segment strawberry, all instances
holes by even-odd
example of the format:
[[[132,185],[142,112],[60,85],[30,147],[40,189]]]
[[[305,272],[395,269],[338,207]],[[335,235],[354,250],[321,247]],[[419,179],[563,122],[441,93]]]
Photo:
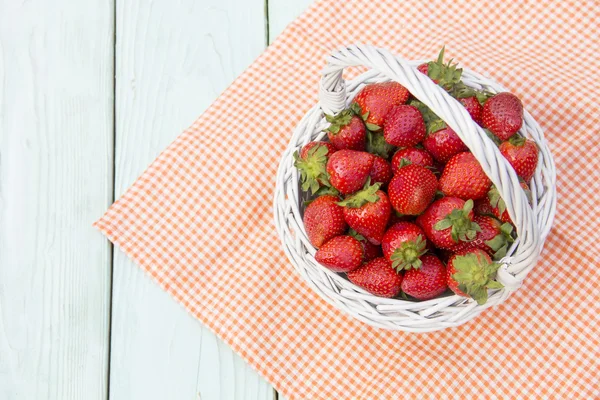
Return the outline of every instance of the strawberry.
[[[336,152],[330,157],[327,163],[326,170],[329,175],[331,185],[343,194],[350,194],[362,188],[369,176],[374,160],[374,156],[369,153],[343,149]]]
[[[399,169],[388,186],[388,193],[392,206],[398,213],[406,215],[417,215],[422,213],[433,200],[437,191],[438,183],[434,174],[428,169],[412,163]]]
[[[383,257],[379,257],[364,264],[359,268],[348,273],[347,276],[350,281],[370,293],[381,297],[392,298],[398,295],[401,291],[402,275],[398,274],[392,267],[389,261]]]
[[[432,157],[426,150],[420,148],[414,147],[409,147],[400,149],[393,155],[391,163],[394,175],[401,167],[412,164],[418,165],[427,168],[432,168],[434,164]]]
[[[357,239],[347,235],[343,235],[334,237],[325,243],[322,247],[318,249],[315,255],[315,260],[326,267],[335,272],[349,272],[361,266],[363,258],[363,247]]]
[[[491,205],[488,196],[486,196],[482,198],[475,201],[474,202],[474,209],[473,209],[476,215],[483,215],[492,216],[494,215],[492,206]],[[494,186],[491,187],[494,188]]]
[[[427,252],[425,234],[419,226],[409,222],[398,222],[389,228],[385,233],[382,240],[382,249],[385,258],[391,261],[394,268],[399,271],[404,269],[417,268],[421,267],[421,262],[420,257]]]
[[[399,105],[391,107],[383,124],[383,130],[385,141],[390,144],[395,146],[406,147],[414,146],[423,140],[426,134],[426,126],[423,117],[418,108],[411,105]]]
[[[421,258],[422,265],[417,269],[410,269],[405,274],[401,286],[403,292],[419,300],[426,300],[434,298],[444,292],[447,288],[446,268],[439,258],[433,255],[423,255]]]
[[[450,127],[446,127],[429,134],[424,140],[423,143],[424,148],[440,163],[445,163],[455,155],[461,152],[468,151],[468,148]]]
[[[428,239],[438,248],[450,250],[460,242],[467,242],[473,240],[480,229],[478,225],[473,222],[474,214],[472,210],[473,206],[473,200],[465,201],[456,197],[444,197],[433,202],[422,215],[418,216],[416,222],[422,228]]]
[[[493,262],[487,253],[480,249],[476,249],[455,254],[449,260],[447,264],[447,280],[448,286],[455,294],[465,297],[470,297],[476,300],[478,304],[482,305],[486,303],[488,298],[488,289],[502,289],[503,285],[494,280],[500,264]]]
[[[373,165],[369,174],[372,183],[381,183],[383,187],[389,183],[393,176],[392,168],[389,162],[381,157],[374,155]]]
[[[498,260],[505,256],[509,246],[514,240],[511,234],[513,229],[512,225],[508,223],[503,224],[495,218],[490,216],[475,215],[473,220],[481,229],[472,241],[460,243],[451,249],[457,253],[479,248],[487,253],[495,259]]]
[[[398,83],[390,81],[388,82],[369,84],[362,88],[354,99],[360,110],[360,113],[365,121],[368,129],[372,131],[379,131],[383,125],[384,120],[388,112],[392,106],[403,104],[408,100],[410,94],[407,89]]]
[[[463,105],[473,120],[479,124],[483,123],[482,122],[482,114],[483,108],[476,96],[470,96],[472,97],[460,98],[459,100]]]
[[[361,235],[374,244],[379,245],[382,239],[389,219],[391,214],[391,206],[388,198],[384,191],[379,190],[380,184],[378,183],[372,185],[368,182],[364,189],[347,198],[338,204],[344,207],[344,217],[349,226]]]
[[[508,140],[513,135],[522,127],[523,121],[523,106],[519,98],[512,94],[507,92],[502,92],[491,97],[484,103],[482,117],[483,125],[487,128],[502,141]]]
[[[490,188],[492,183],[485,173],[473,154],[469,152],[465,152],[454,155],[448,162],[444,168],[439,183],[440,190],[447,196],[458,197],[466,200],[471,199],[476,200],[485,196]]]
[[[428,76],[437,84],[447,89],[451,88],[460,81],[462,73],[462,69],[457,68],[457,64],[452,64],[452,60],[445,64],[443,62],[445,47],[443,47],[440,52],[436,61],[432,61],[420,65],[416,68],[421,72]]]
[[[358,240],[361,244],[363,248],[363,262],[367,262],[371,260],[382,256],[382,250],[380,245],[376,245],[370,242],[365,238],[352,229],[349,229],[348,235],[353,237]]]
[[[339,149],[346,149],[364,151],[366,147],[366,129],[362,119],[358,116],[350,108],[342,111],[335,116],[325,115],[326,121],[330,123],[329,127],[327,129],[327,134],[330,141],[333,145]]]
[[[295,161],[294,166],[300,171],[301,179],[301,186],[303,191],[311,190],[314,195],[321,186],[326,186],[329,184],[327,175],[326,166],[329,157],[338,150],[333,144],[325,142],[311,142],[302,147],[299,153],[294,153],[294,157]]]
[[[305,229],[309,240],[313,246],[319,248],[327,241],[334,237],[345,233],[348,227],[344,219],[343,208],[337,204],[339,200],[338,196],[328,195],[324,195],[309,203],[304,212],[303,220]]]
[[[513,224],[507,209],[506,208],[506,204],[500,195],[496,187],[492,186],[487,195],[487,199],[493,215],[497,218],[503,223],[507,222]],[[520,185],[525,192],[528,198],[530,204],[531,202],[531,192],[528,185],[524,181],[520,181]],[[485,202],[485,198],[481,200]]]
[[[500,144],[499,149],[501,153],[508,161],[519,177],[528,182],[532,179],[536,169],[538,161],[538,148],[534,141],[526,139],[519,135],[513,135],[509,140]]]
[[[374,132],[367,130],[367,143],[366,147],[368,152],[375,155],[379,156],[387,160],[395,147],[391,145],[386,142],[382,132]]]

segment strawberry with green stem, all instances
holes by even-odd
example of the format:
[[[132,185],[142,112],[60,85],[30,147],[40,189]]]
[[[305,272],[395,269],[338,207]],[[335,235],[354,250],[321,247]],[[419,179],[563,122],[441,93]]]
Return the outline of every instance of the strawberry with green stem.
[[[483,305],[488,301],[488,289],[502,289],[503,285],[494,279],[501,264],[493,262],[487,253],[480,249],[475,249],[455,254],[449,260],[447,264],[447,279],[448,287],[456,294],[460,296],[473,298],[479,305]]]
[[[310,191],[314,195],[321,186],[329,186],[329,181],[326,169],[327,162],[330,156],[338,150],[333,144],[325,142],[311,142],[303,146],[300,152],[295,152],[293,156],[295,161],[294,166],[300,171],[300,177],[301,187],[303,191]]]
[[[481,215],[475,215],[473,221],[481,228],[473,240],[468,242],[463,242],[455,246],[452,250],[457,253],[479,248],[485,251],[496,260],[499,260],[506,255],[509,245],[514,242],[512,235],[513,227],[509,222],[502,223],[494,217]]]
[[[392,209],[388,197],[385,192],[379,190],[381,183],[376,183],[371,186],[369,178],[363,189],[342,201],[337,204],[344,207],[343,211],[345,220],[349,226],[372,243],[377,245],[381,243]]]
[[[456,83],[460,82],[462,74],[462,68],[457,68],[457,64],[453,64],[453,59],[444,64],[444,58],[445,46],[443,46],[436,61],[432,61],[422,64],[417,67],[418,70],[426,75],[430,78],[437,84],[446,89],[451,89]]]
[[[382,240],[382,248],[384,256],[391,262],[393,267],[399,271],[412,268],[419,268],[422,264],[420,257],[427,252],[427,244],[423,230],[414,223],[406,222],[398,222],[390,227],[385,233]]]
[[[472,241],[481,229],[474,221],[473,204],[473,200],[465,201],[456,197],[444,197],[435,201],[426,209],[424,213],[417,217],[416,223],[421,227],[427,238],[438,248],[450,250],[454,248],[458,243]]]
[[[527,182],[531,180],[535,172],[538,163],[539,151],[536,143],[517,134],[515,134],[507,141],[500,144],[499,149],[502,155],[506,158],[517,174],[521,178]]]
[[[355,114],[354,109],[346,109],[335,115],[325,115],[326,121],[330,123],[329,127],[326,129],[329,140],[337,149],[346,149],[364,151],[366,146],[366,129],[361,117]]]
[[[446,291],[447,285],[446,268],[439,258],[430,254],[426,254],[420,257],[422,265],[417,269],[410,269],[405,272],[401,286],[403,292],[419,300],[426,300],[434,298]]]
[[[483,207],[487,208],[487,203],[491,209],[492,214],[503,223],[507,222],[513,224],[512,220],[507,210],[505,201],[501,196],[496,186],[492,186],[488,192],[487,196],[481,200],[483,204],[479,207]],[[531,191],[528,185],[524,181],[520,180],[520,186],[524,191],[529,202],[531,204],[532,200],[531,195]]]

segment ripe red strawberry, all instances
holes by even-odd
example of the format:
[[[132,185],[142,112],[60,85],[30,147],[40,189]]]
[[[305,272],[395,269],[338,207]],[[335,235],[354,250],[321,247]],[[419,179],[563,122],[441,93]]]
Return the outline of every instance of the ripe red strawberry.
[[[460,296],[473,298],[481,305],[486,303],[488,298],[488,289],[502,289],[503,285],[494,280],[500,264],[493,262],[487,253],[480,249],[476,249],[456,254],[449,259],[447,266],[447,279],[448,287],[456,294]]]
[[[407,222],[398,222],[392,226],[386,231],[382,241],[382,248],[384,257],[392,262],[392,266],[399,271],[404,269],[417,268],[421,267],[421,262],[420,257],[427,252],[425,235],[421,228],[413,223]]]
[[[368,84],[355,96],[354,101],[360,108],[360,113],[367,124],[368,129],[374,131],[380,130],[383,125],[384,120],[388,112],[392,106],[403,104],[408,100],[410,94],[407,89],[398,83],[389,81],[391,82]]]
[[[488,196],[486,196],[480,199],[479,199],[474,202],[474,209],[473,209],[476,215],[483,215],[492,216],[494,215],[492,207],[489,200]]]
[[[374,155],[374,161],[369,175],[372,183],[381,183],[383,187],[389,183],[393,176],[392,168],[389,162],[381,157]]]
[[[349,226],[372,243],[377,245],[381,243],[387,224],[391,214],[391,206],[388,198],[384,191],[379,190],[380,184],[374,184],[354,194],[338,204],[344,207],[344,217]]]
[[[304,212],[303,220],[305,229],[309,240],[315,247],[319,248],[327,241],[334,237],[345,233],[348,227],[344,219],[343,208],[336,203],[340,202],[338,197],[330,195],[324,195],[309,203]]]
[[[410,269],[405,274],[401,286],[403,292],[419,300],[426,300],[434,298],[444,292],[447,288],[447,283],[446,268],[439,258],[433,255],[424,255],[421,257],[422,265],[417,269]]]
[[[495,135],[503,141],[507,140],[521,128],[523,123],[523,106],[519,98],[512,94],[507,92],[502,92],[491,97],[484,103],[482,117],[483,125],[491,131]]]
[[[458,99],[463,105],[473,120],[479,124],[483,123],[482,122],[482,116],[483,108],[478,100],[475,96],[470,97],[462,98]]]
[[[438,183],[434,174],[429,169],[413,164],[402,167],[399,169],[388,186],[388,193],[392,206],[398,213],[406,215],[418,215],[422,213],[433,200],[437,191]]]
[[[335,116],[327,115],[325,116],[330,125],[327,129],[328,138],[333,145],[339,149],[346,149],[364,151],[366,147],[366,129],[362,119],[358,116],[350,109],[347,109],[342,111]]]
[[[456,155],[449,160],[444,169],[440,178],[439,185],[441,191],[447,196],[458,197],[466,200],[471,199],[475,200],[485,197],[492,183],[485,173],[473,154],[469,152],[464,152]]]
[[[502,143],[499,147],[501,153],[509,162],[519,177],[528,182],[532,179],[536,169],[538,161],[538,148],[534,141],[525,139],[525,138],[519,135],[513,135],[509,140]]]
[[[455,155],[461,152],[468,151],[468,148],[450,127],[446,127],[429,134],[423,141],[423,145],[428,152],[440,163],[445,163]]]
[[[302,147],[299,154],[296,152],[294,156],[295,161],[294,166],[300,171],[301,177],[301,186],[303,191],[311,190],[313,195],[321,186],[325,186],[329,184],[327,176],[326,165],[329,157],[338,150],[333,144],[325,142],[311,142]]]
[[[392,168],[394,174],[402,167],[407,165],[412,164],[418,165],[427,168],[432,168],[434,164],[432,157],[426,150],[420,148],[412,147],[408,147],[397,150],[391,160]]]
[[[506,204],[500,195],[496,187],[492,186],[487,195],[487,201],[491,208],[492,214],[502,222],[504,223],[507,222],[513,224],[512,220],[506,208]],[[520,185],[525,192],[531,205],[531,192],[528,185],[524,181],[520,181]],[[486,201],[485,197],[482,202]]]
[[[363,258],[363,247],[357,239],[347,235],[334,237],[325,243],[315,254],[315,260],[335,272],[346,272],[351,271],[357,268],[362,264]]]
[[[450,250],[460,242],[467,242],[473,240],[480,229],[478,225],[473,222],[474,214],[472,210],[473,206],[473,200],[465,201],[456,197],[444,197],[433,202],[422,215],[418,216],[416,222],[422,228],[428,239],[438,248]]]
[[[510,223],[502,223],[495,218],[489,216],[475,215],[474,222],[480,227],[481,231],[477,233],[473,241],[460,243],[451,250],[457,253],[479,248],[484,251],[497,260],[503,258],[506,254],[509,244],[514,241],[511,235],[513,228]]]
[[[392,298],[398,295],[401,291],[402,275],[398,274],[392,267],[390,262],[386,259],[381,257],[370,261],[364,264],[359,268],[347,274],[349,280],[353,283],[362,288],[370,293],[381,297]]]
[[[411,105],[400,105],[391,107],[384,121],[383,128],[384,137],[386,142],[392,145],[402,147],[408,147],[416,145],[424,139],[426,134],[426,126],[421,112],[415,107]]]
[[[368,153],[351,150],[339,150],[329,157],[326,168],[330,178],[329,181],[333,187],[343,194],[351,194],[362,188],[369,176],[374,160],[374,156]]]

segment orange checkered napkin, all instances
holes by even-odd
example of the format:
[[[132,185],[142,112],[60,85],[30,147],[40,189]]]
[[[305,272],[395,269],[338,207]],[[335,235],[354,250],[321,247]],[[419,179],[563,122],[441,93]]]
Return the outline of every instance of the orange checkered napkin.
[[[203,324],[208,326],[289,399],[504,398],[600,398],[600,172],[600,58],[600,2],[591,1],[415,1],[330,0],[317,2],[288,28],[222,96],[152,164],[121,199],[95,225]],[[445,43],[448,56],[496,80],[521,97],[528,110],[544,128],[557,163],[558,215],[541,260],[519,292],[464,326],[428,334],[393,332],[372,328],[344,314],[320,299],[296,273],[283,253],[273,224],[271,204],[279,158],[300,118],[316,101],[318,83],[325,56],[335,49],[351,43],[371,43],[411,59],[431,59]]]

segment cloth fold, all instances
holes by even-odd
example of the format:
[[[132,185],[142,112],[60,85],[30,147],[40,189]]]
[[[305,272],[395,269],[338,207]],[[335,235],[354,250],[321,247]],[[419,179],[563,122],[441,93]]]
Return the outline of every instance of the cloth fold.
[[[316,2],[298,19],[223,93],[195,123],[174,141],[95,225],[192,314],[224,340],[288,399],[374,398],[599,398],[600,342],[600,232],[593,221],[600,221],[600,162],[597,156],[600,146],[600,85],[598,50],[600,6],[595,1],[407,1],[329,0]],[[278,160],[297,122],[316,101],[321,70],[329,53],[350,43],[370,43],[411,59],[432,59],[445,43],[447,57],[496,80],[519,96],[544,129],[557,163],[559,204],[556,221],[541,260],[521,289],[502,305],[488,310],[470,323],[457,328],[422,335],[374,329],[342,313],[319,298],[295,272],[283,253],[272,219],[272,199]],[[346,73],[351,78],[359,69]]]

